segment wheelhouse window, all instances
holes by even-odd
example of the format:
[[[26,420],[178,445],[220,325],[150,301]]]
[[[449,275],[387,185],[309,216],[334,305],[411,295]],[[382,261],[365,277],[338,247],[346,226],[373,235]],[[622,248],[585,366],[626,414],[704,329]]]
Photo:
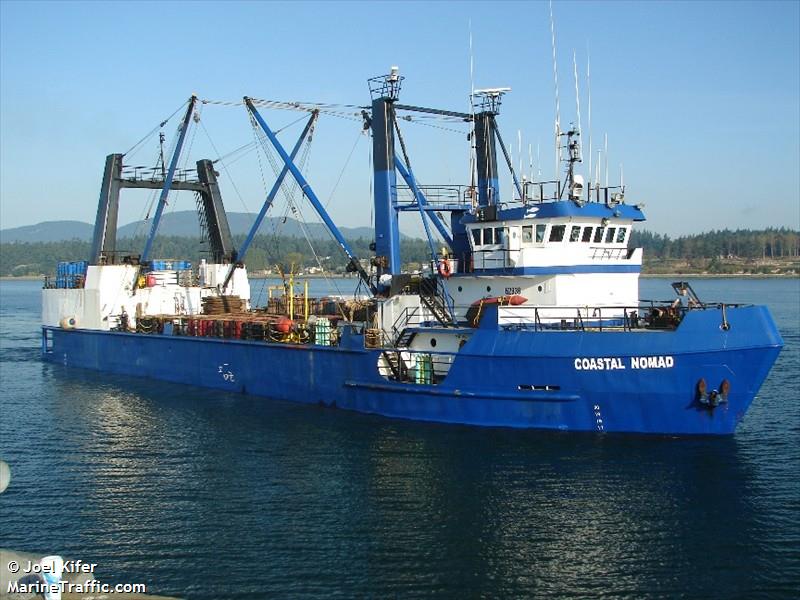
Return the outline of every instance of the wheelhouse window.
[[[522,243],[533,243],[533,225],[527,225],[522,227],[522,240],[521,238]]]
[[[547,225],[545,224],[537,224],[535,227],[535,239],[536,243],[543,243],[545,238],[545,233]]]
[[[571,228],[569,241],[572,242],[576,242],[580,239],[580,235],[581,227],[579,226],[572,226]]]
[[[613,243],[615,239],[616,228],[612,227],[609,227],[607,231],[606,239],[606,243]]]
[[[480,246],[481,244],[481,229],[477,228],[475,228],[470,231],[472,231],[472,235],[473,241],[474,246]]]
[[[617,235],[617,243],[624,243],[626,240],[627,228],[619,228]]]
[[[565,225],[553,225],[551,228],[549,239],[550,242],[562,242],[564,238],[566,227]]]
[[[494,238],[494,228],[484,228],[483,233],[483,245],[490,245],[495,243]]]
[[[605,228],[601,227],[597,227],[595,230],[595,233],[593,241],[595,243],[600,243],[604,240],[603,239]]]
[[[498,227],[494,229],[495,236],[494,243],[500,245],[504,244],[507,238],[508,232],[507,228],[502,227]]]
[[[583,235],[581,241],[587,243],[591,241],[592,234],[593,228],[591,227],[585,227],[583,231]]]

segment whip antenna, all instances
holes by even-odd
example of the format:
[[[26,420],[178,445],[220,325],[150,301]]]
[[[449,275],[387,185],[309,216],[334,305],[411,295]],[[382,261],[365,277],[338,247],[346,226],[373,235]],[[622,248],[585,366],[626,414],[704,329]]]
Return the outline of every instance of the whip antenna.
[[[599,200],[600,176],[600,168],[602,157],[602,150],[598,148],[597,152],[598,156],[597,161],[595,165],[595,185],[597,192],[597,197]]]
[[[529,157],[529,174],[528,176],[530,180],[535,180],[533,165],[534,166],[533,160],[532,145],[533,144],[529,143],[528,151]]]
[[[541,164],[540,142],[537,139],[537,151],[536,155],[537,175],[537,181],[540,181],[542,173]]]
[[[577,117],[577,129],[579,136],[581,132],[581,118],[579,94],[579,85],[577,65],[576,54],[575,50],[573,50],[573,67],[575,86],[576,107]],[[582,146],[579,145],[579,161],[583,161]]]
[[[587,44],[587,70],[586,74],[587,78],[588,110],[588,121],[589,139],[588,143],[589,165],[589,177],[592,178],[593,174],[592,135],[592,121],[591,117],[592,113],[591,91],[590,68],[590,59]],[[589,187],[591,191],[591,181]]]
[[[555,177],[556,181],[560,180],[561,146],[560,141],[561,132],[560,125],[560,113],[559,92],[557,66],[554,21],[552,6],[552,0],[550,0],[549,5],[552,55],[554,78],[556,118],[555,119],[555,157],[556,161],[555,170],[556,170]]]

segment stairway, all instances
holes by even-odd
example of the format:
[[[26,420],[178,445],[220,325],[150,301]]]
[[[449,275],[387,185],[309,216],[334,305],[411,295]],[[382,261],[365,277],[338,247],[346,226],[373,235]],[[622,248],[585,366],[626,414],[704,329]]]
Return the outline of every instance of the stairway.
[[[404,328],[395,342],[395,347],[402,348],[408,348],[411,342],[416,335],[417,331],[413,329],[409,328]]]
[[[450,313],[445,303],[444,292],[439,290],[438,279],[423,279],[420,283],[419,293],[421,302],[431,312],[438,322],[445,326],[452,324]]]
[[[201,243],[209,240],[207,219],[206,212],[203,201],[202,192],[195,192],[195,197],[201,234],[200,237]]]
[[[392,351],[384,351],[383,354],[390,368],[392,374],[391,379],[398,381],[406,381],[408,371],[405,363],[400,356],[400,352]]]

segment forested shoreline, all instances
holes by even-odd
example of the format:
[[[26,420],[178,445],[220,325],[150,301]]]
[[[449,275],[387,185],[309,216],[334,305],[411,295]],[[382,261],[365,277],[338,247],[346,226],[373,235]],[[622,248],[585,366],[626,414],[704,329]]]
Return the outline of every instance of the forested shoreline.
[[[761,230],[724,230],[673,238],[644,230],[632,232],[630,247],[643,247],[645,259],[643,273],[775,274],[791,275],[800,273],[800,232],[786,228],[773,228]],[[263,235],[257,237],[247,256],[247,265],[251,272],[273,269],[276,264],[297,269],[321,266],[326,272],[343,272],[346,262],[337,243],[332,240],[315,240],[312,252],[306,239],[301,237],[278,237]],[[90,250],[90,242],[76,240],[55,242],[16,243],[0,243],[0,276],[53,275],[58,261],[86,260]],[[198,238],[166,236],[157,239],[152,255],[164,258],[187,258],[195,262],[207,256],[207,245]],[[406,268],[417,269],[428,260],[430,250],[426,240],[405,238],[401,243]],[[118,248],[137,255],[144,244],[144,237],[118,240]],[[358,256],[367,257],[371,255],[368,238],[348,240]],[[235,236],[235,245],[241,245],[245,236]]]
[[[249,271],[253,272],[274,269],[278,263],[287,270],[293,266],[296,270],[312,267],[320,267],[329,272],[344,272],[347,262],[338,243],[332,240],[313,240],[313,252],[305,237],[260,235],[256,237],[248,252],[246,260]],[[78,240],[55,242],[26,242],[0,243],[0,276],[54,275],[57,262],[86,260],[90,252],[90,242]],[[202,258],[208,258],[208,244],[197,237],[160,236],[154,244],[151,255],[160,258],[178,258],[191,260],[196,265]],[[422,263],[431,254],[427,241],[407,238],[401,241],[402,252],[405,260],[411,263]],[[119,254],[138,255],[145,244],[145,237],[118,239],[117,246]],[[367,258],[372,254],[369,248],[371,240],[359,238],[348,241],[356,255]],[[234,236],[234,245],[238,247],[242,245],[245,236]]]
[[[675,238],[647,231],[632,231],[630,247],[643,247],[644,261],[642,272],[646,274],[695,273],[718,275],[795,275],[800,274],[800,232],[786,228],[771,228],[760,230],[721,230]]]

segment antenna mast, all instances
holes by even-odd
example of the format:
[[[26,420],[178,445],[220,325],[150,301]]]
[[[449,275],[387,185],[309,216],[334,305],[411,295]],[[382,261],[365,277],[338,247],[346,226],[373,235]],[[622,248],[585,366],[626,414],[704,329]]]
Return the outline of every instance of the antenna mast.
[[[559,92],[557,66],[554,21],[552,6],[552,0],[550,0],[549,5],[551,36],[552,57],[554,77],[556,118],[555,121],[555,153],[556,163],[555,168],[556,170],[555,179],[560,181],[560,166],[562,159],[560,137],[561,137],[560,120],[560,113]]]
[[[473,126],[469,151],[470,155],[470,184],[471,203],[473,207],[476,205],[476,183],[477,157],[475,143],[475,118],[474,97],[475,93],[474,74],[473,34],[472,33],[472,22],[470,17],[469,22],[469,57],[470,79],[470,113]]]
[[[575,173],[575,163],[582,162],[582,154],[581,145],[578,139],[581,134],[579,88],[577,66],[576,53],[573,49],[573,67],[576,99],[577,125],[573,124],[565,135],[567,139],[568,163],[568,169],[566,181],[566,187],[568,190],[568,197],[579,205],[583,203],[582,197],[583,193],[584,181],[582,175]]]

